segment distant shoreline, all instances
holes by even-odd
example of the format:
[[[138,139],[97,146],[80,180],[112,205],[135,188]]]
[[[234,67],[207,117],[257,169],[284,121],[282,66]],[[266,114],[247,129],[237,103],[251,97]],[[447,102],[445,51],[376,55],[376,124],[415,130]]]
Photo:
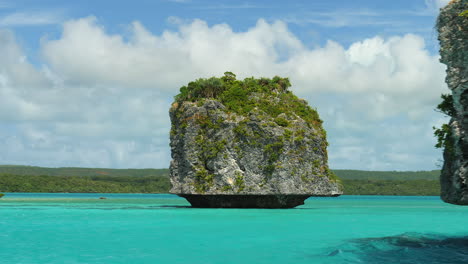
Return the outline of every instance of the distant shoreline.
[[[31,166],[0,165],[0,193],[11,192],[38,193],[158,193],[168,193],[170,188],[169,169],[114,169],[92,168],[50,168]],[[341,179],[344,187],[344,195],[381,195],[404,196],[438,196],[440,192],[439,176],[440,172],[436,170],[430,171],[401,172],[393,171],[334,170],[335,174]]]

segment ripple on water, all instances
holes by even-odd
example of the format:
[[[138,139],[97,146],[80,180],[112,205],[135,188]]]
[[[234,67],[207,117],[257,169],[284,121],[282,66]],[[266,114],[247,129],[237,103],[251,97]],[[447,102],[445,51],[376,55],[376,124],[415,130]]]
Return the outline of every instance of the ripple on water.
[[[450,237],[434,234],[404,233],[400,235],[392,236],[371,238],[353,239],[342,245],[337,249],[331,249],[327,255],[332,258],[334,263],[371,263],[375,264],[394,263],[396,257],[398,257],[398,263],[407,264],[423,263],[426,264],[455,263],[468,263],[468,236]]]

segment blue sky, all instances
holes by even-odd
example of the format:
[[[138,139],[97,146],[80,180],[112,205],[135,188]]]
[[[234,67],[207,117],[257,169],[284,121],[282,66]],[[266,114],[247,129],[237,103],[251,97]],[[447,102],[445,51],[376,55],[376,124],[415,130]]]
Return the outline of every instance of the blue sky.
[[[0,128],[0,164],[19,164],[43,166],[72,166],[130,168],[168,168],[170,157],[168,135],[169,127],[168,108],[179,87],[196,78],[221,75],[225,71],[233,71],[241,78],[252,76],[271,77],[275,75],[290,77],[294,92],[318,109],[328,133],[330,167],[337,169],[394,170],[435,170],[441,158],[441,152],[433,147],[432,127],[446,122],[446,118],[433,110],[438,103],[440,94],[448,92],[444,80],[446,67],[438,62],[438,44],[434,24],[439,8],[447,4],[447,0],[383,1],[213,1],[184,0],[164,1],[42,1],[0,1]]]

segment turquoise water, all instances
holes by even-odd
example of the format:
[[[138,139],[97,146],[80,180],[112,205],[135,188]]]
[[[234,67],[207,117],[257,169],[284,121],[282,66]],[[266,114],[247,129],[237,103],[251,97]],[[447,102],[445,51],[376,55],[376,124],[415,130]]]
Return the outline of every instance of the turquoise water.
[[[436,197],[343,196],[336,198],[309,198],[305,205],[292,209],[192,209],[185,200],[174,195],[162,194],[31,194],[9,193],[0,200],[0,263],[213,263],[419,263],[468,263],[468,207],[456,206],[443,203]],[[97,199],[102,196],[108,199]]]

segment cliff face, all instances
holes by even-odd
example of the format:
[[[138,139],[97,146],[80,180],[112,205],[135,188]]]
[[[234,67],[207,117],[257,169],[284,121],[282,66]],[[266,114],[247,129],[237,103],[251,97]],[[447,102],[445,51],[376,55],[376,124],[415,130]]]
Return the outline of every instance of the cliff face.
[[[277,78],[272,80],[251,78],[241,81],[225,78],[213,78],[190,83],[188,87],[181,88],[181,93],[186,92],[185,96],[180,95],[169,111],[172,125],[171,142],[172,160],[170,166],[172,192],[188,199],[194,207],[293,207],[300,204],[309,196],[336,196],[342,193],[338,180],[327,167],[326,134],[315,110],[311,109],[304,100],[299,99],[286,89],[289,83],[286,79]]]
[[[463,205],[468,205],[468,99],[468,16],[459,16],[463,11],[468,10],[468,1],[462,0],[455,0],[442,9],[437,22],[437,27],[439,34],[441,62],[447,65],[447,74],[446,81],[452,92],[454,113],[449,124],[449,131],[447,135],[447,141],[444,152],[444,163],[441,176],[441,197],[445,202]]]

